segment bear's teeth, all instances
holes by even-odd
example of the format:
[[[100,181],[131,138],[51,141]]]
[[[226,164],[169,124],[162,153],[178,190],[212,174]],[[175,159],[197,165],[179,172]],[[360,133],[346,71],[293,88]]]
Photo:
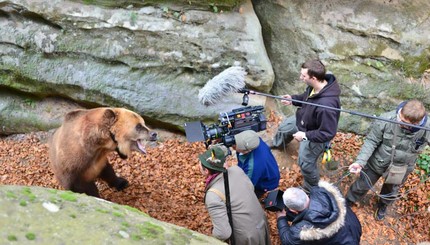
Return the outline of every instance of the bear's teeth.
[[[147,153],[145,148],[140,142],[140,140],[138,140],[137,143],[137,145],[140,151],[145,154]]]

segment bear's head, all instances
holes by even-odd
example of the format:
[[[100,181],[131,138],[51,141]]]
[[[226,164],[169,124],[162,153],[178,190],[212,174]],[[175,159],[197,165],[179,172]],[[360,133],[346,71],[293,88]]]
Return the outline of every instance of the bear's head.
[[[109,131],[111,135],[112,140],[117,144],[116,149],[120,157],[124,159],[131,155],[131,151],[137,151],[141,153],[146,154],[145,145],[150,141],[155,141],[157,138],[157,133],[152,131],[145,125],[145,121],[141,116],[136,113],[126,109],[122,108],[108,108],[104,113],[104,120],[109,121],[110,127]]]

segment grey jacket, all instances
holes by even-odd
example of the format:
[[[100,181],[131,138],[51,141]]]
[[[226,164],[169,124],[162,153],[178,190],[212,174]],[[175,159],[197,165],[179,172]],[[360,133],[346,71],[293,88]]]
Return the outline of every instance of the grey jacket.
[[[372,125],[369,132],[366,137],[363,145],[355,161],[364,167],[367,163],[367,166],[377,173],[382,175],[387,169],[391,162],[393,143],[395,146],[393,164],[398,165],[408,165],[408,169],[413,169],[417,158],[424,148],[430,141],[430,132],[422,129],[414,133],[413,133],[401,128],[399,124],[396,124],[379,120],[376,120]],[[396,121],[397,117],[396,111],[392,111],[381,115],[381,117]],[[426,127],[430,127],[429,119],[424,126]]]
[[[237,166],[231,166],[228,170],[230,193],[230,197],[233,221],[234,233],[235,240],[237,245],[247,244],[251,245],[266,244],[270,244],[269,230],[265,213],[254,192],[253,184],[243,170]],[[228,219],[225,201],[224,178],[222,173],[210,182],[206,189],[205,204],[211,218],[213,226],[212,235],[221,240],[227,240],[231,234],[231,227]],[[212,190],[210,189],[215,189],[221,193],[221,196]]]

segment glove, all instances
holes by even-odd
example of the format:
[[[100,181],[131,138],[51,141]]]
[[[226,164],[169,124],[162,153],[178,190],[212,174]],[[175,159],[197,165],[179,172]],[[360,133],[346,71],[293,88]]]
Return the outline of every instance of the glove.
[[[331,149],[327,149],[326,151],[325,149],[322,159],[322,164],[326,164],[326,163],[331,161],[332,153],[331,154]]]

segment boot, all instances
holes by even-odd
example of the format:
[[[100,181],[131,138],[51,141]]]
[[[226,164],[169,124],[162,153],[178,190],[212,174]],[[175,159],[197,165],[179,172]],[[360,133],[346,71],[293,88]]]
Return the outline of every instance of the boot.
[[[377,210],[376,210],[374,215],[375,219],[379,221],[384,219],[387,211],[387,205],[385,204],[378,204],[378,206]]]

